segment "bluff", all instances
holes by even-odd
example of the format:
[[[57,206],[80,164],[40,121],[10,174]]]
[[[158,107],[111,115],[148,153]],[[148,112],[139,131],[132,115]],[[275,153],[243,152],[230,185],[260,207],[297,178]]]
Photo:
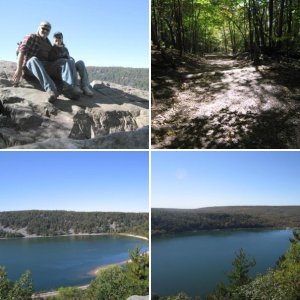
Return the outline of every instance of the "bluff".
[[[212,207],[196,209],[171,209],[153,208],[151,218],[152,235],[169,234],[174,234],[184,232],[191,232],[205,230],[227,229],[272,228],[295,228],[300,227],[300,206],[228,206],[226,207]]]
[[[17,88],[13,86],[11,79],[16,68],[15,62],[0,61],[0,148],[27,148],[31,149],[48,148],[54,149],[59,148],[73,148],[82,149],[86,148],[101,149],[147,149],[149,138],[149,107],[148,92],[111,83],[95,81],[90,84],[94,90],[94,97],[81,96],[80,100],[69,100],[61,94],[54,104],[48,103],[46,94],[35,80],[22,80]]]
[[[53,236],[69,234],[120,233],[124,233],[144,236],[148,236],[148,213],[134,213],[112,212],[85,212],[63,211],[39,210],[30,210],[26,211],[20,211],[0,212],[0,237],[4,237],[41,236]]]

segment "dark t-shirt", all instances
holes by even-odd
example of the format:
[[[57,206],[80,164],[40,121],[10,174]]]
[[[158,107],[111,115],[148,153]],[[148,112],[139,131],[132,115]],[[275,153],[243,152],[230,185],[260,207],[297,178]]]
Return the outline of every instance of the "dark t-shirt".
[[[42,61],[48,61],[49,59],[49,54],[52,48],[52,47],[48,42],[46,39],[42,39],[41,37],[40,41],[40,45],[39,50],[37,54],[37,58],[38,58]]]

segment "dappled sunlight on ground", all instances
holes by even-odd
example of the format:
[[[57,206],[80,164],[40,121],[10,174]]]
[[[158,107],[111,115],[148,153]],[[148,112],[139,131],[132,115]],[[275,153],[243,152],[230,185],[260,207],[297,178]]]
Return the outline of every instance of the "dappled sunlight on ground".
[[[187,70],[181,67],[173,67],[171,75],[166,72],[165,76],[177,75],[169,83],[168,89],[173,92],[167,97],[160,97],[165,87],[163,83],[158,89],[158,79],[153,73],[152,78],[154,94],[157,99],[156,104],[152,110],[152,142],[153,148],[300,148],[300,73],[280,65],[254,66],[239,60],[214,57],[205,61],[201,60],[202,65],[197,63],[197,68]]]

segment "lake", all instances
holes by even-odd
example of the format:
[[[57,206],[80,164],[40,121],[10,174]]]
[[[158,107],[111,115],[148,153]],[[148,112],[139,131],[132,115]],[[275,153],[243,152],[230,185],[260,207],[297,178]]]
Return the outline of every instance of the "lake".
[[[256,258],[256,265],[252,274],[259,273],[263,273],[270,267],[274,266],[279,257],[288,249],[290,243],[288,238],[292,236],[292,231],[288,230],[238,230],[234,231],[208,231],[200,233],[186,234],[182,234],[174,236],[154,237],[152,239],[151,253],[152,279],[152,293],[162,296],[177,294],[182,291],[191,296],[201,296],[202,299],[215,289],[218,283],[222,281],[226,282],[226,273],[230,272],[232,268],[231,264],[240,248],[244,249],[247,254]]]
[[[8,276],[12,280],[17,280],[25,270],[30,270],[32,274],[34,289],[38,291],[43,290],[56,289],[62,286],[84,285],[90,282],[94,277],[90,272],[100,266],[124,261],[128,259],[128,250],[132,250],[139,246],[143,252],[148,249],[148,241],[131,237],[110,235],[106,236],[76,236],[56,237],[13,239],[0,240],[0,265],[5,266]]]

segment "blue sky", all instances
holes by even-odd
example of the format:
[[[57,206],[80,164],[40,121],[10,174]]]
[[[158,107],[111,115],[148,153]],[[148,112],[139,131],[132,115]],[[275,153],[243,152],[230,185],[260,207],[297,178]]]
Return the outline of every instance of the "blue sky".
[[[0,182],[1,186],[0,211],[40,209],[87,211],[113,211],[136,212],[148,212],[149,187],[148,152],[143,151],[135,152],[130,151],[120,152],[115,151],[111,152],[70,151],[72,152],[58,151],[35,152],[27,151],[9,151],[0,153]]]
[[[16,57],[15,52],[17,44],[27,34],[36,32],[41,21],[46,20],[52,24],[52,29],[49,36],[52,43],[53,32],[62,31],[64,35],[64,41],[69,50],[71,56],[77,60],[81,60],[85,61],[86,65],[105,66],[142,67],[149,68],[149,4],[148,0],[88,0],[84,1],[64,0],[10,0],[8,1],[0,1],[0,9],[1,13],[0,24],[1,47],[0,54],[0,60],[16,61]]]
[[[300,186],[299,182],[300,166],[300,152],[218,152],[190,152],[185,151],[175,152],[162,152],[156,151],[151,153],[152,167],[152,202],[151,207],[182,208],[195,208],[217,206],[240,205],[300,205]]]

